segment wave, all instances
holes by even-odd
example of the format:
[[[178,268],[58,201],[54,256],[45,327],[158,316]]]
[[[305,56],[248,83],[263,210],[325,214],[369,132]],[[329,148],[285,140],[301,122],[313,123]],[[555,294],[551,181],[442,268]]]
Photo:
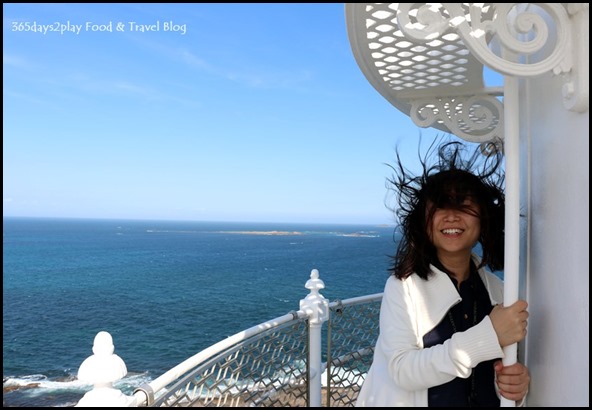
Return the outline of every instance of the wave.
[[[50,378],[41,374],[35,374],[16,377],[5,377],[3,381],[3,392],[6,393],[18,390],[26,391],[27,395],[32,396],[42,395],[67,391],[79,393],[84,393],[92,390],[92,384],[80,381],[76,376],[72,375],[56,378]],[[112,385],[127,394],[131,394],[136,388],[145,383],[149,383],[153,379],[146,373],[130,373]]]

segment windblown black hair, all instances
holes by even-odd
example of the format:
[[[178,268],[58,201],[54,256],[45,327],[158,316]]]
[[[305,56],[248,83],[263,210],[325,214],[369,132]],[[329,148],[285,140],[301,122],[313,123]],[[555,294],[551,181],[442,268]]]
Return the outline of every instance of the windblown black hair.
[[[387,164],[395,173],[387,180],[387,188],[394,192],[397,206],[392,209],[396,216],[398,224],[397,229],[402,234],[395,255],[391,257],[392,263],[388,270],[399,279],[403,279],[414,273],[426,280],[430,273],[430,264],[437,261],[436,250],[429,238],[427,229],[431,224],[435,208],[451,208],[471,212],[462,203],[468,196],[479,205],[480,213],[481,232],[478,240],[482,248],[482,260],[478,268],[486,266],[493,270],[502,270],[504,265],[504,257],[505,175],[503,169],[503,154],[500,148],[501,143],[491,144],[492,152],[483,152],[478,143],[472,151],[467,143],[440,137],[434,140],[423,157],[418,149],[418,155],[423,171],[421,175],[414,176],[403,164],[398,149],[396,151],[396,160],[394,165]],[[429,202],[436,206],[428,206]]]

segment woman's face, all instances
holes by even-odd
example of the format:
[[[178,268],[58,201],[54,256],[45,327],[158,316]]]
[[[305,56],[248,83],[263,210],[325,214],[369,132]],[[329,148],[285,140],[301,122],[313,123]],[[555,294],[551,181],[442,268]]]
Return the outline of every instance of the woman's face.
[[[462,209],[444,208],[435,208],[430,226],[428,226],[428,235],[436,249],[439,257],[441,258],[465,255],[469,256],[480,235],[480,225],[479,206],[472,199],[468,198],[462,202]]]

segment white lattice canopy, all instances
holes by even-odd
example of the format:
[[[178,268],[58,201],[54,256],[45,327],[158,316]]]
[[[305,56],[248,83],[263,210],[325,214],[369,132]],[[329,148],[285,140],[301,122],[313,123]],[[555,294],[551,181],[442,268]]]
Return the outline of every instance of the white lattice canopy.
[[[515,3],[511,4],[491,3],[349,3],[345,5],[349,39],[357,62],[369,82],[390,102],[398,109],[411,117],[416,124],[422,127],[431,126],[473,142],[485,142],[503,138],[503,86],[489,87],[484,84],[484,66],[503,75],[526,77],[552,72],[565,77],[563,95],[567,108],[579,111],[588,110],[588,40],[587,3]],[[586,36],[573,35],[585,25]],[[585,67],[575,64],[574,55],[578,55],[578,61],[585,60]],[[582,14],[586,16],[585,24],[580,22]]]

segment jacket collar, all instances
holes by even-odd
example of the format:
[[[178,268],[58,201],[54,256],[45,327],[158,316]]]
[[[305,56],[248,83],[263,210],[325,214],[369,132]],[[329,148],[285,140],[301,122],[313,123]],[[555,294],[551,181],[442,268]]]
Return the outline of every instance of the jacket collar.
[[[447,274],[433,265],[429,265],[433,274],[427,280],[423,280],[416,275],[412,275],[407,279],[412,279],[413,284],[410,288],[414,293],[413,298],[418,316],[418,329],[422,337],[439,323],[447,313],[450,308],[462,300],[457,290],[452,281]],[[492,304],[502,303],[503,289],[501,282],[498,278],[481,268],[478,273],[488,292]],[[473,255],[473,260],[478,266],[480,259],[477,255]]]
[[[428,280],[424,280],[415,275],[410,276],[413,280],[416,294],[413,298],[418,315],[418,331],[422,337],[439,323],[450,308],[461,300],[460,296],[453,283],[446,273],[431,265],[432,273]]]

